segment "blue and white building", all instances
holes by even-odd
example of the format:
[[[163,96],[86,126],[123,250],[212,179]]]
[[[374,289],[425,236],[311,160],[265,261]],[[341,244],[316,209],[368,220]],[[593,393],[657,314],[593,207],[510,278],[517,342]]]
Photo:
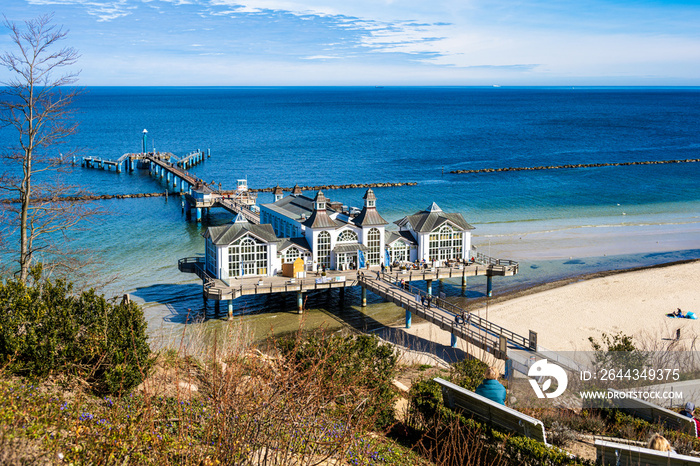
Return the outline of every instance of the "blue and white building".
[[[399,230],[387,231],[388,222],[377,212],[377,200],[372,189],[368,189],[363,197],[363,209],[349,209],[339,203],[333,203],[319,190],[313,199],[303,195],[296,185],[291,194],[285,197],[279,187],[274,190],[275,202],[260,206],[260,225],[250,223],[239,215],[232,224],[208,228],[204,236],[206,241],[206,271],[212,276],[226,281],[245,276],[273,276],[281,272],[283,264],[303,258],[306,271],[315,271],[320,269],[345,270],[396,262],[441,261],[469,258],[471,247],[471,227],[459,213],[445,213],[434,203],[425,210],[396,221]]]

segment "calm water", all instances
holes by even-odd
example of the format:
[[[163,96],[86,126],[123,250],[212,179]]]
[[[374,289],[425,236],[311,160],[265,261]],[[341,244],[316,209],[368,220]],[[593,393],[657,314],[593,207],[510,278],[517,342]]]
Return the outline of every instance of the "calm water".
[[[213,157],[190,171],[207,181],[221,182],[224,188],[233,188],[237,178],[247,178],[250,187],[416,181],[418,186],[376,189],[378,210],[391,222],[437,202],[444,210],[460,212],[476,229],[474,243],[485,253],[522,262],[521,275],[496,281],[496,293],[557,278],[606,269],[632,267],[700,256],[700,163],[465,175],[450,175],[449,170],[695,158],[700,154],[700,89],[502,88],[90,88],[77,102],[80,131],[66,147],[83,147],[83,154],[115,159],[126,152],[140,152],[142,129],[148,129],[148,147],[183,155],[193,149],[210,149]],[[201,283],[177,271],[177,259],[203,253],[202,233],[207,225],[230,222],[227,212],[216,212],[201,226],[185,221],[176,196],[162,198],[104,201],[111,214],[89,224],[77,236],[83,245],[97,252],[103,262],[97,284],[118,277],[105,288],[110,295],[128,292],[144,302],[152,333],[186,322],[188,315],[213,318],[213,308],[202,310]],[[374,298],[366,314],[357,313],[358,293],[349,292],[342,307],[336,294],[309,295],[307,307],[314,309],[300,318],[292,313],[295,298],[278,296],[235,301],[240,314],[256,314],[249,318],[258,333],[295,329],[300,325],[347,324],[366,329],[401,318],[401,311]],[[68,180],[98,194],[153,192],[165,189],[144,171],[120,174],[76,168]],[[482,295],[484,284],[474,279],[463,297],[461,287],[446,283],[442,291],[463,303]],[[360,207],[364,190],[326,191],[331,199]],[[6,147],[13,135],[0,129],[0,139]],[[260,202],[271,202],[271,194],[260,194]]]

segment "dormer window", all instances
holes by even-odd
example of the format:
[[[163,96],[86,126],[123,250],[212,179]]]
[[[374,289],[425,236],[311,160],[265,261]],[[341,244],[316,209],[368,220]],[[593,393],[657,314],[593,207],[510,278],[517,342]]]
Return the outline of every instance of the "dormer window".
[[[316,202],[315,209],[318,210],[326,210],[326,203],[324,202]]]

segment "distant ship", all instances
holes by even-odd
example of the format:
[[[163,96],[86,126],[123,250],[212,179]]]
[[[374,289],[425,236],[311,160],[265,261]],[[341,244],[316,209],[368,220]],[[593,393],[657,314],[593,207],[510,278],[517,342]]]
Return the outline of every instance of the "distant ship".
[[[493,87],[495,88],[499,88],[502,86],[500,85],[494,84]]]

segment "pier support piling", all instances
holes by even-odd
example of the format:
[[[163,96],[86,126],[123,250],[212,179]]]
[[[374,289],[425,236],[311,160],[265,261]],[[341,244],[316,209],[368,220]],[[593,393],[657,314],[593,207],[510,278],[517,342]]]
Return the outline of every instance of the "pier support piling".
[[[231,319],[233,318],[233,300],[229,300],[228,303],[228,318]]]
[[[426,280],[426,282],[427,290],[426,288],[427,295],[432,295],[432,280]]]
[[[410,310],[406,309],[405,314],[405,328],[410,330],[411,326],[412,314]]]
[[[492,277],[493,276],[489,275],[487,277],[487,295],[488,297],[492,297],[493,285],[492,281]]]
[[[297,291],[297,312],[298,314],[302,314],[303,312],[303,295],[302,291]]]
[[[452,348],[456,348],[457,346],[457,337],[453,332],[451,335],[451,346]]]
[[[202,208],[198,207],[196,209],[196,221],[199,223],[201,223],[202,219]]]
[[[220,302],[221,301],[217,300],[215,302],[215,316],[218,317],[220,310]]]
[[[361,307],[363,307],[363,308],[367,306],[367,291],[365,286],[363,284],[361,287]]]

